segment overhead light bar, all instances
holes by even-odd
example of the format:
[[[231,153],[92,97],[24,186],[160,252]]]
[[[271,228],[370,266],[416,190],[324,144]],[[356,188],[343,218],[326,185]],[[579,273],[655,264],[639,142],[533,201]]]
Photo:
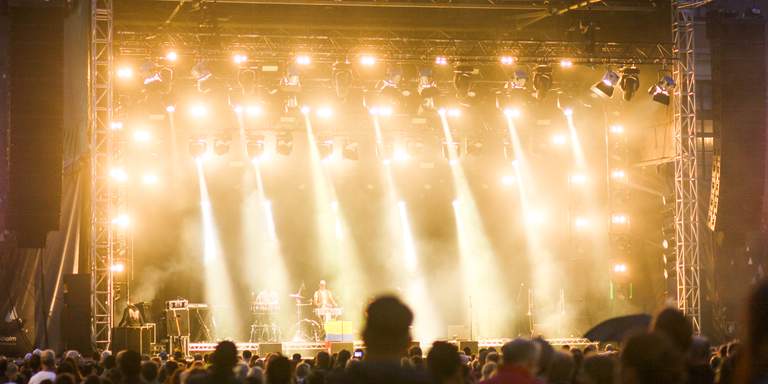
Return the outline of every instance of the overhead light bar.
[[[606,98],[610,98],[613,96],[614,88],[618,83],[620,78],[618,74],[612,70],[608,70],[603,76],[601,80],[591,87],[591,90],[597,95]]]

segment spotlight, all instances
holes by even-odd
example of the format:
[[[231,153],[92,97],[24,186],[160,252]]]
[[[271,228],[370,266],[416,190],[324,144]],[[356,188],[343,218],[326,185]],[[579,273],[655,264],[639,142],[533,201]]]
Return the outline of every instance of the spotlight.
[[[561,60],[560,61],[560,66],[563,68],[569,68],[573,67],[573,63],[572,60],[568,59],[563,59]]]
[[[552,68],[547,65],[539,65],[534,69],[533,80],[533,88],[535,92],[534,95],[538,100],[543,100],[548,92],[552,86]]]
[[[629,218],[626,214],[622,214],[618,213],[619,214],[613,214],[611,217],[611,223],[615,225],[625,225],[629,223]]]
[[[376,59],[374,56],[370,55],[364,55],[360,57],[360,63],[365,66],[372,66],[376,64]]]
[[[110,124],[110,128],[113,130],[121,130],[123,127],[123,122],[119,121],[112,121]]]
[[[112,219],[112,224],[116,226],[124,229],[129,227],[130,225],[130,217],[126,214],[120,214]]]
[[[393,151],[392,160],[399,163],[403,163],[409,160],[410,157],[408,151],[402,147],[396,146]]]
[[[514,57],[510,56],[501,56],[500,59],[501,64],[504,65],[510,65],[514,64],[516,60]]]
[[[333,138],[329,137],[319,137],[317,144],[318,153],[321,160],[325,160],[330,158],[333,154],[334,148],[334,143]]]
[[[158,183],[158,176],[155,174],[150,172],[146,172],[142,177],[142,183],[146,185],[154,185]]]
[[[238,53],[233,55],[233,59],[234,63],[239,65],[244,63],[247,62],[248,58],[245,54]]]
[[[175,112],[175,106],[173,105],[168,105],[165,110],[167,111],[165,112],[171,113]]]
[[[312,61],[310,56],[302,54],[303,55],[297,55],[295,59],[296,64],[301,65],[307,65],[311,64]]]
[[[653,85],[649,88],[648,92],[651,97],[653,101],[666,105],[670,105],[670,95],[676,84],[673,79],[669,76],[665,76],[661,78],[657,84]]]
[[[109,173],[110,177],[115,180],[119,182],[123,182],[127,180],[128,179],[128,175],[123,168],[114,168],[109,171]]]
[[[260,160],[264,158],[265,152],[265,137],[262,135],[255,135],[255,136],[248,138],[246,142],[246,152],[248,156],[251,160]]]
[[[121,273],[125,271],[125,264],[121,263],[115,263],[110,266],[110,268],[111,272],[116,273]]]
[[[190,139],[188,148],[191,155],[195,158],[202,158],[206,153],[207,149],[207,145],[206,140],[202,138]]]
[[[118,78],[123,79],[128,79],[133,77],[133,70],[131,67],[127,66],[122,66],[117,69],[116,74]]]
[[[219,156],[222,156],[228,153],[230,148],[230,142],[229,138],[225,138],[221,137],[223,138],[216,138],[214,141],[213,149],[215,154]]]
[[[619,274],[624,274],[628,272],[628,268],[626,264],[622,263],[617,263],[613,265],[613,272]]]
[[[639,69],[632,67],[625,67],[621,69],[622,76],[619,81],[619,86],[623,93],[623,99],[626,101],[632,100],[631,99],[639,88]]]
[[[583,217],[576,217],[574,220],[573,224],[575,229],[580,230],[586,229],[589,225],[589,221],[587,218]]]
[[[308,106],[305,105],[300,108],[300,112],[305,115],[307,115],[311,112],[311,108]]]
[[[667,239],[663,239],[661,244],[663,249],[669,249],[670,245],[670,243]]]
[[[587,180],[587,176],[583,174],[579,173],[575,174],[573,174],[569,177],[569,181],[574,185],[582,185],[586,184]]]
[[[369,109],[369,113],[374,116],[382,116],[387,117],[392,115],[393,111],[391,106],[373,106]]]
[[[190,105],[189,111],[191,115],[192,116],[196,118],[201,118],[207,115],[208,111],[205,105],[201,104],[198,103],[191,106]]]
[[[435,59],[435,64],[443,66],[448,64],[448,59],[444,56],[437,56]]]
[[[133,137],[135,141],[141,143],[145,143],[150,141],[152,137],[151,133],[147,130],[141,129],[134,131]]]
[[[572,117],[573,115],[573,109],[571,108],[567,108],[563,109],[563,112],[566,117]]]
[[[342,158],[350,160],[359,160],[359,142],[353,140],[347,139],[344,143],[342,150]]]
[[[176,51],[168,51],[165,56],[165,59],[168,61],[173,62],[177,61],[178,57],[178,55]]]
[[[611,178],[615,181],[622,182],[626,181],[627,176],[625,171],[622,169],[613,169],[610,174]]]
[[[543,212],[534,210],[530,210],[525,216],[526,223],[529,225],[536,225],[544,223],[545,219],[545,216]]]
[[[502,185],[506,186],[510,186],[514,184],[515,182],[516,181],[514,176],[510,175],[504,175],[503,177],[502,175],[501,181]]]
[[[259,116],[263,113],[263,109],[260,105],[256,104],[252,104],[245,107],[245,111],[248,116],[254,117]]]
[[[609,132],[612,134],[616,135],[620,135],[624,133],[625,131],[623,126],[621,125],[611,125],[609,128]]]
[[[552,144],[558,146],[562,146],[567,144],[568,142],[568,137],[566,134],[562,133],[556,133],[552,135],[551,140]]]
[[[287,132],[276,135],[276,153],[286,156],[290,155],[293,149],[293,138],[290,132]]]
[[[325,119],[330,119],[333,115],[333,109],[329,107],[325,106],[326,107],[321,107],[317,109],[316,113],[318,117]]]
[[[597,95],[606,98],[611,98],[613,94],[615,87],[619,81],[619,75],[611,70],[608,70],[600,81],[591,87],[591,90]]]
[[[510,118],[515,119],[520,117],[521,113],[519,109],[515,108],[507,107],[509,108],[504,108],[503,112],[506,117]]]

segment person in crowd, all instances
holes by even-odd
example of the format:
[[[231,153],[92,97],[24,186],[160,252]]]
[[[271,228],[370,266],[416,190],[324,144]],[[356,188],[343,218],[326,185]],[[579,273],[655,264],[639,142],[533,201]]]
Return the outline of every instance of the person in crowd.
[[[576,369],[576,365],[573,356],[570,352],[570,348],[559,351],[555,351],[552,356],[551,362],[547,372],[546,381],[547,384],[570,384],[573,382]]]
[[[768,280],[764,280],[755,286],[749,295],[746,302],[746,315],[744,321],[745,326],[742,335],[743,347],[735,347],[733,354],[729,347],[728,354],[731,359],[736,358],[736,384],[760,384],[768,382]]]
[[[692,337],[692,342],[689,348],[688,354],[687,373],[687,384],[714,384],[714,372],[709,365],[710,351],[711,347],[709,342],[706,338],[699,336]]]
[[[331,368],[331,358],[330,354],[324,351],[320,351],[315,357],[313,370],[323,370],[321,371],[329,372]]]
[[[295,372],[296,380],[298,384],[302,384],[310,373],[311,372],[311,368],[308,363],[300,362],[296,367]]]
[[[541,337],[537,337],[532,340],[537,346],[538,352],[538,358],[537,377],[540,381],[545,382],[548,375],[548,371],[551,365],[554,356],[555,350],[550,343]]]
[[[121,379],[120,384],[140,384],[142,381],[140,376],[141,372],[141,356],[138,352],[131,350],[123,350],[117,354],[117,363],[118,369],[121,375]]]
[[[211,384],[220,384],[237,383],[234,373],[234,368],[237,363],[238,354],[236,345],[230,341],[220,341],[216,347],[214,352],[211,357],[211,364],[208,373],[208,378],[207,382]]]
[[[145,384],[159,384],[158,377],[159,372],[159,368],[157,364],[153,361],[144,361],[141,365],[141,372],[140,374],[141,378]]]
[[[489,384],[538,384],[536,377],[539,364],[539,351],[536,343],[530,339],[518,338],[505,344],[502,348],[502,363],[498,368],[495,376],[480,383]]]
[[[291,384],[293,376],[289,359],[281,355],[277,355],[269,362],[265,373],[267,384]]]
[[[620,354],[621,372],[620,378],[622,384],[682,384],[685,380],[685,366],[683,356],[678,346],[662,333],[648,333],[633,336],[629,338]]]
[[[462,363],[456,346],[445,342],[438,341],[433,343],[432,347],[427,356],[427,367],[432,378],[432,382],[436,384],[461,384],[464,382],[463,377]]]
[[[56,381],[56,362],[55,353],[51,350],[47,350],[39,352],[39,359],[41,370],[40,370],[29,378],[28,384],[41,384],[44,380]]]
[[[415,346],[411,346],[408,350],[408,357],[411,358],[415,356],[423,357],[423,351],[419,345],[413,345]]]
[[[489,361],[482,366],[481,372],[480,381],[486,381],[492,378],[496,373],[497,368],[497,364]]]
[[[600,354],[592,353],[584,358],[581,371],[580,382],[584,384],[616,384],[616,379],[617,362],[614,354]]]
[[[498,352],[492,351],[488,353],[486,357],[486,361],[491,362],[492,362],[498,365],[501,361],[501,358]]]
[[[687,353],[692,341],[693,331],[692,326],[690,322],[681,311],[675,308],[668,307],[657,313],[653,320],[651,328],[652,331],[666,335],[669,339],[682,355],[688,354]]]
[[[75,378],[75,376],[70,373],[60,373],[62,374],[58,374],[55,380],[55,384],[77,384],[81,383]]]
[[[5,383],[21,383],[21,378],[19,372],[18,366],[13,362],[6,362],[5,369],[1,372],[5,373],[0,378],[0,382]]]
[[[367,383],[371,384],[386,383],[400,383],[405,384],[428,383],[429,379],[427,374],[408,367],[401,367],[400,362],[401,357],[405,356],[411,339],[410,328],[413,322],[413,314],[409,308],[397,298],[393,296],[383,296],[377,298],[368,305],[366,312],[366,319],[362,335],[363,340],[367,348],[363,360],[350,366],[345,377],[345,383]]]

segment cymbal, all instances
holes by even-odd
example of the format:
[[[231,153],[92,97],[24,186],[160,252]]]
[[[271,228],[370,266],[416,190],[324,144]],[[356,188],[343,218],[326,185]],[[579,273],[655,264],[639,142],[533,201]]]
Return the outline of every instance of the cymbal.
[[[305,299],[305,297],[304,297],[299,294],[290,294],[289,297],[297,299]]]

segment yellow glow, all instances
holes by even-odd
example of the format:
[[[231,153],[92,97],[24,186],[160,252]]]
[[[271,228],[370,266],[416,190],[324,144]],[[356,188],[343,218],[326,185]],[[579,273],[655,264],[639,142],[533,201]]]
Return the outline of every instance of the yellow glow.
[[[312,61],[310,56],[302,54],[303,55],[297,55],[295,59],[295,62],[300,65],[307,65],[311,64]]]
[[[392,107],[388,106],[372,106],[369,111],[371,115],[376,116],[391,116],[393,112]]]
[[[516,180],[514,176],[510,175],[504,175],[503,177],[502,175],[501,183],[505,186],[509,186],[514,185]]]
[[[122,214],[118,215],[112,219],[112,224],[118,227],[123,229],[128,228],[131,224],[130,216],[126,214]]]
[[[133,70],[131,67],[127,66],[122,66],[118,68],[116,73],[118,78],[123,79],[128,79],[132,77],[133,77]]]
[[[573,116],[573,109],[571,108],[565,108],[563,111],[563,112],[566,117],[570,117]]]
[[[121,263],[113,263],[110,268],[112,272],[117,273],[121,273],[125,271],[125,264]]]
[[[569,59],[562,59],[560,62],[560,66],[563,68],[569,68],[573,67],[573,62]]]
[[[146,185],[154,185],[158,183],[159,179],[157,175],[153,173],[149,172],[146,172],[142,177],[142,183]]]
[[[400,147],[396,147],[393,152],[393,159],[395,162],[402,163],[407,161],[410,157],[406,150],[404,148]]]
[[[627,176],[625,171],[622,169],[613,169],[611,172],[611,178],[615,181],[625,181]]]
[[[166,112],[171,113],[175,112],[175,106],[173,105],[168,105],[166,108]]]
[[[576,174],[572,174],[569,178],[571,184],[578,185],[585,185],[588,179],[586,175],[581,173],[574,173]]]
[[[245,110],[248,115],[252,117],[259,116],[263,113],[263,108],[259,105],[248,105]]]
[[[451,108],[447,109],[447,115],[450,117],[460,117],[461,115],[461,110],[458,108]]]
[[[532,208],[526,213],[525,218],[527,224],[532,225],[536,225],[543,224],[546,220],[546,216],[543,211]]]
[[[168,51],[165,56],[166,60],[173,62],[177,61],[178,57],[178,55],[176,51]]]
[[[435,59],[435,64],[440,65],[447,65],[448,63],[448,59],[444,56],[437,56]]]
[[[623,126],[622,125],[614,124],[616,125],[611,125],[609,128],[609,132],[612,134],[616,135],[620,135],[624,133],[625,131]]]
[[[618,214],[613,214],[611,217],[611,223],[617,225],[625,225],[629,223],[629,218],[626,214],[616,213]]]
[[[311,112],[311,108],[308,106],[305,105],[300,108],[300,112],[305,115],[309,114]]]
[[[248,61],[248,59],[247,55],[241,53],[237,53],[233,55],[233,60],[235,64],[240,64],[244,63]]]
[[[143,129],[139,129],[135,131],[134,132],[133,137],[135,142],[144,143],[149,142],[152,138],[152,133],[147,130]]]
[[[123,128],[123,122],[121,121],[112,121],[110,124],[110,128],[113,130],[119,130]]]
[[[520,110],[516,108],[505,108],[504,111],[503,111],[506,116],[510,118],[519,118],[521,114]]]
[[[510,65],[514,64],[516,60],[514,57],[510,56],[501,56],[500,59],[501,64],[504,65]]]
[[[111,178],[119,182],[123,182],[127,180],[128,179],[128,175],[123,168],[112,168],[109,173]]]
[[[325,106],[317,109],[317,116],[321,118],[327,119],[333,116],[333,109],[329,107]]]
[[[360,63],[365,66],[372,66],[376,64],[376,59],[374,56],[370,55],[364,55],[360,57]]]
[[[628,272],[628,268],[626,264],[622,263],[618,263],[613,265],[613,272],[623,274]]]
[[[551,140],[552,144],[556,145],[557,146],[563,146],[567,144],[568,142],[568,138],[566,134],[562,133],[556,133],[552,135]]]
[[[205,116],[208,114],[208,110],[205,105],[199,103],[197,104],[193,104],[189,109],[190,114],[194,117],[200,118]]]
[[[577,216],[574,220],[574,227],[578,230],[582,230],[588,228],[590,224],[589,218]]]

